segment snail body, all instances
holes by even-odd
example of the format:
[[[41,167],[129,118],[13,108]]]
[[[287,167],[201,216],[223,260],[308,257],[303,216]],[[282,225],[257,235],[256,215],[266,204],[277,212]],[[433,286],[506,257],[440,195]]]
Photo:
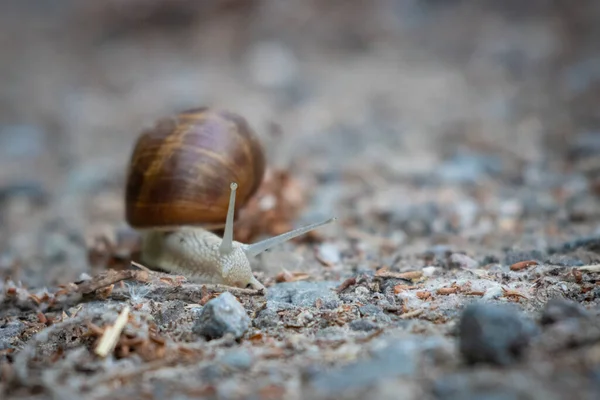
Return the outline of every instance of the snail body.
[[[127,223],[140,231],[142,236],[141,261],[150,267],[184,275],[197,282],[225,284],[231,286],[261,289],[265,288],[253,275],[249,260],[268,249],[332,221],[333,219],[302,227],[260,242],[248,245],[233,240],[233,228],[236,205],[241,208],[258,189],[264,176],[265,158],[262,146],[244,118],[230,112],[202,108],[181,112],[174,118],[160,120],[153,128],[142,132],[134,148],[128,169],[125,195]],[[225,225],[222,238],[208,229]]]

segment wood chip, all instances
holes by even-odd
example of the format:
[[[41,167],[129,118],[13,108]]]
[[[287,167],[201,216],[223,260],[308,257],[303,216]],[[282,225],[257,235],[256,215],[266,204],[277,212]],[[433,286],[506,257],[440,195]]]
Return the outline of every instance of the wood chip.
[[[106,328],[105,329],[101,338],[98,344],[95,349],[96,354],[101,357],[105,357],[113,351],[128,320],[129,314],[129,307],[125,306],[115,321],[113,325]]]
[[[454,294],[458,292],[458,287],[446,287],[444,288],[440,288],[435,292],[438,294],[443,295],[447,295]]]
[[[515,263],[510,266],[510,270],[515,271],[519,271],[535,265],[539,265],[538,261],[533,260],[529,260],[527,261],[523,261]]]

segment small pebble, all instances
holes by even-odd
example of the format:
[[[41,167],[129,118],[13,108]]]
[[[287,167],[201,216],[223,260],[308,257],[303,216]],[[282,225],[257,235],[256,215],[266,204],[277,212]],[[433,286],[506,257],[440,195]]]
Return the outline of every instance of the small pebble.
[[[244,308],[231,293],[225,292],[216,298],[209,301],[203,308],[198,319],[193,328],[193,332],[207,338],[208,340],[222,337],[229,332],[237,339],[243,336],[249,327],[251,321]]]
[[[466,307],[461,316],[459,324],[459,335],[460,351],[466,362],[471,364],[478,363],[487,363],[505,366],[517,362],[524,353],[536,331],[537,327],[519,311],[515,308],[507,305],[499,305],[480,303],[475,303]]]

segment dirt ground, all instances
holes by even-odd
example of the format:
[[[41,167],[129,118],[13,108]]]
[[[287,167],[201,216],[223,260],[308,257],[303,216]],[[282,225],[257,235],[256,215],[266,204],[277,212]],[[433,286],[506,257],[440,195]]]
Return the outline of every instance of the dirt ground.
[[[222,399],[522,399],[600,399],[600,49],[600,2],[549,1],[319,0],[284,2],[276,0],[216,1],[114,0],[99,2],[6,0],[0,4],[0,277],[0,399],[163,399],[217,398]],[[228,109],[243,115],[259,134],[268,154],[269,171],[282,174],[263,190],[275,195],[282,209],[266,217],[252,213],[236,229],[236,238],[254,241],[278,231],[335,216],[337,221],[306,237],[282,245],[260,256],[253,264],[256,277],[268,288],[265,293],[231,289],[251,321],[238,339],[230,335],[212,339],[202,334],[203,312],[225,298],[218,289],[130,266],[138,238],[125,222],[123,194],[126,167],[136,136],[159,118],[199,105]],[[105,358],[96,353],[98,346],[120,321],[125,325]]]

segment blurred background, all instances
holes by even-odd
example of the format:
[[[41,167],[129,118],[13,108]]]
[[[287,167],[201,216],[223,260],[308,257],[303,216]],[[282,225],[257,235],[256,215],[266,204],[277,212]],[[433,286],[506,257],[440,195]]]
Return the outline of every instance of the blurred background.
[[[0,196],[0,273],[38,286],[71,279],[89,271],[87,248],[95,235],[109,235],[124,226],[122,193],[127,160],[138,133],[159,118],[187,108],[206,105],[236,111],[248,119],[267,146],[271,165],[287,170],[308,189],[309,201],[293,224],[336,215],[366,234],[405,244],[416,238],[450,232],[481,241],[502,229],[514,241],[515,221],[561,215],[561,222],[584,222],[577,233],[593,233],[599,229],[600,79],[600,2],[593,0],[505,0],[301,0],[171,0],[39,1],[1,0],[0,5]],[[563,233],[560,223],[554,231],[544,228],[544,234]],[[497,248],[511,243],[500,239],[492,241]],[[518,232],[540,232],[519,225]]]

